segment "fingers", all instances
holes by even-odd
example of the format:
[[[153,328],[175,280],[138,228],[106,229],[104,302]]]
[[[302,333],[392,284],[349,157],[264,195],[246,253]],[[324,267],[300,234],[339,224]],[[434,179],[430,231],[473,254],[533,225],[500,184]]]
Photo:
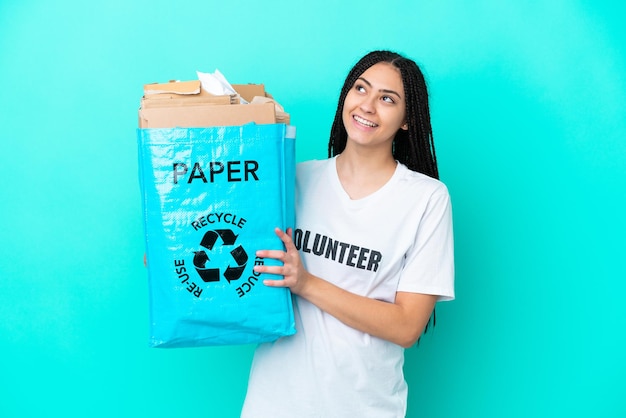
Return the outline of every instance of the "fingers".
[[[265,259],[271,259],[279,261],[283,265],[269,265],[263,264],[254,266],[254,271],[258,273],[262,273],[276,276],[276,278],[263,280],[263,284],[270,287],[290,287],[291,279],[285,280],[292,275],[293,267],[289,265],[293,262],[293,251],[297,252],[292,239],[292,228],[287,228],[286,232],[279,228],[275,228],[275,233],[279,239],[283,242],[286,251],[278,250],[260,250],[256,251],[256,256]]]
[[[281,240],[288,250],[291,246],[293,246],[292,235],[292,228],[288,228],[285,232],[279,228],[275,228],[275,232],[276,234]]]
[[[284,266],[260,265],[255,265],[253,269],[255,272],[260,273],[271,274],[275,275],[280,276],[284,275]]]
[[[266,279],[262,282],[265,286],[279,288],[284,287],[288,287],[287,283],[282,279]]]
[[[258,265],[254,267],[254,271],[258,273],[269,274],[277,276],[273,279],[264,279],[263,284],[270,287],[289,287],[284,279],[285,270],[283,266],[276,266]]]
[[[256,256],[262,258],[268,258],[277,260],[282,261],[284,261],[286,255],[284,251],[278,250],[259,250],[257,251],[256,252]]]
[[[295,251],[295,247],[291,238],[292,230],[291,228],[287,228],[286,232],[278,227],[274,229],[275,233],[281,240],[285,246],[286,250],[289,251],[293,248]],[[275,259],[284,262],[286,257],[286,252],[278,250],[259,250],[255,253],[258,257]]]

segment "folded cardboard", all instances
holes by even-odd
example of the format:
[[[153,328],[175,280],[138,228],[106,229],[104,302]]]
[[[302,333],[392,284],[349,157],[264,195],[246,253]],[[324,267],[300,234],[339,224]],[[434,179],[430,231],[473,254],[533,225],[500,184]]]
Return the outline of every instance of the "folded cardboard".
[[[140,128],[169,128],[180,127],[184,128],[243,125],[250,122],[254,122],[258,124],[272,124],[277,122],[273,103],[266,104],[212,105],[199,105],[172,107],[159,107],[143,109],[140,112]]]
[[[184,94],[196,94],[200,93],[201,89],[201,85],[199,80],[193,80],[189,81],[171,81],[167,83],[153,83],[144,85],[144,94],[148,95],[169,93]]]
[[[157,94],[153,96],[147,96],[141,99],[141,108],[167,107],[201,105],[204,104],[208,105],[215,104],[220,105],[239,104],[240,100],[238,95],[224,95],[216,96],[203,91],[197,94],[186,96],[182,96],[178,94],[169,93]]]
[[[237,95],[229,95],[219,96],[213,95],[201,89],[201,85],[199,80],[194,80],[190,81],[171,81],[167,83],[154,83],[144,85],[144,100],[149,101],[164,99],[173,99],[188,100],[192,98],[201,97],[207,98],[208,97],[230,97],[231,104],[236,104],[240,103],[239,99]],[[263,84],[236,84],[232,86],[240,97],[249,102],[255,97],[259,96],[264,97],[271,97],[266,92]]]
[[[174,81],[166,83],[153,83],[144,85],[144,93],[139,111],[139,128],[146,128],[199,127],[241,125],[251,122],[262,124],[284,123],[289,125],[289,114],[276,109],[276,104],[270,101],[263,103],[242,104],[241,98],[250,103],[256,97],[271,99],[271,95],[266,92],[263,84],[245,84],[233,85],[237,95],[213,95],[202,90],[199,79],[193,81]]]

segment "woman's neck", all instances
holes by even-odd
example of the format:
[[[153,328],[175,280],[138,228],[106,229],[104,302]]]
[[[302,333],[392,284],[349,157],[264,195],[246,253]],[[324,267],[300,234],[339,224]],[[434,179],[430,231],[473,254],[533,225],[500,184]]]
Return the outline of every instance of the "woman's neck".
[[[391,153],[371,152],[364,152],[347,148],[341,154],[337,156],[336,165],[337,174],[344,189],[351,199],[359,199],[368,196],[376,191],[386,184],[393,175],[396,169],[397,164]]]

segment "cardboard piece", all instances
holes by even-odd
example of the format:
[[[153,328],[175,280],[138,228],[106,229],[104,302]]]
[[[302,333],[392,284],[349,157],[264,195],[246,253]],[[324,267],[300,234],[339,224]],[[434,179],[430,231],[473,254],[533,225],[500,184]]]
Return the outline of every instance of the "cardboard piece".
[[[267,97],[268,95],[266,92],[263,84],[236,84],[232,86],[238,94],[244,99],[248,102],[251,102],[255,96],[260,96]]]
[[[180,127],[184,128],[243,125],[250,122],[254,122],[258,124],[271,124],[276,123],[275,109],[272,103],[257,105],[247,104],[231,105],[198,105],[171,107],[154,107],[140,110],[139,128],[167,128]]]
[[[199,127],[241,125],[252,122],[259,124],[290,123],[289,115],[269,100],[264,103],[242,104],[241,98],[250,103],[255,97],[272,98],[266,91],[263,84],[246,84],[232,85],[238,94],[215,96],[201,89],[199,80],[191,81],[173,81],[166,83],[153,83],[144,85],[144,95],[141,100],[141,106],[139,110],[139,128],[169,128],[180,127],[184,128]]]
[[[186,81],[182,82],[178,81],[171,81],[167,83],[153,83],[144,85],[144,94],[147,95],[168,93],[185,94],[196,94],[200,93],[201,85],[199,80],[194,80],[190,81]]]
[[[152,96],[147,96],[141,99],[141,107],[143,109],[156,107],[185,106],[190,106],[206,104],[207,105],[215,104],[219,105],[240,104],[239,96],[235,95],[227,95],[217,96],[201,91],[200,93],[192,95],[182,95],[172,93],[156,94]]]

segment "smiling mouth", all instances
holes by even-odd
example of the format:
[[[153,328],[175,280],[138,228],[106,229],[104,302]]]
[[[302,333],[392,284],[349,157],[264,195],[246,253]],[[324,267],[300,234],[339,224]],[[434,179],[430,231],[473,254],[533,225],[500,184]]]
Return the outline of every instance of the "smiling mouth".
[[[378,126],[378,124],[374,123],[363,118],[357,115],[354,115],[353,118],[355,121],[362,125],[373,128]]]

